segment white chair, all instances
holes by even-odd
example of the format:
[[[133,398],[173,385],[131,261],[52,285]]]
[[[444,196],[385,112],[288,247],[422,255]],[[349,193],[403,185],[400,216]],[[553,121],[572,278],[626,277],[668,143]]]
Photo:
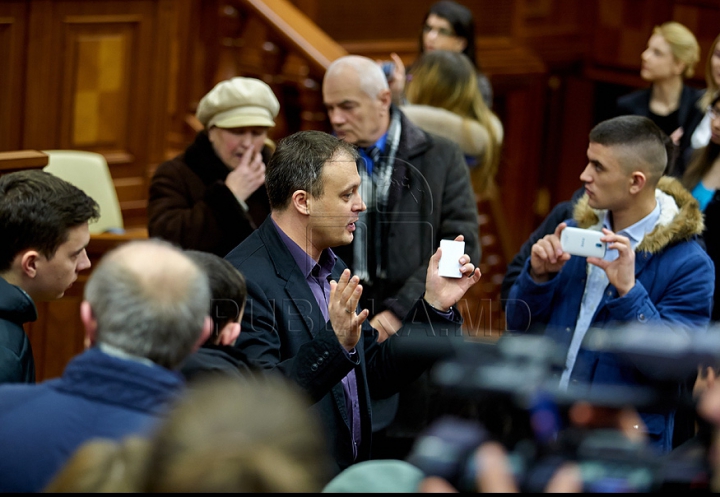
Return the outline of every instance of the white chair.
[[[43,170],[67,181],[82,190],[97,202],[100,209],[100,218],[88,226],[91,234],[110,232],[123,233],[124,225],[118,198],[106,160],[102,155],[93,152],[66,150],[48,150],[43,152],[49,156],[49,163]]]

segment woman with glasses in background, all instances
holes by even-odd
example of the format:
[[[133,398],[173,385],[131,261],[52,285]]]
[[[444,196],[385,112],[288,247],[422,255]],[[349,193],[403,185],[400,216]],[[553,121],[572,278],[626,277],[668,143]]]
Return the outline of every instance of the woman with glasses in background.
[[[472,12],[466,7],[450,0],[442,0],[432,5],[424,18],[419,39],[419,55],[437,50],[445,50],[464,54],[470,61],[477,72],[477,84],[484,101],[488,108],[492,108],[492,102],[493,96],[492,87],[488,78],[484,75],[476,58],[475,47],[475,25]],[[394,52],[391,56],[394,66],[388,66],[387,74],[393,96],[393,100],[397,105],[403,101],[403,94],[406,81],[406,72],[403,62]]]

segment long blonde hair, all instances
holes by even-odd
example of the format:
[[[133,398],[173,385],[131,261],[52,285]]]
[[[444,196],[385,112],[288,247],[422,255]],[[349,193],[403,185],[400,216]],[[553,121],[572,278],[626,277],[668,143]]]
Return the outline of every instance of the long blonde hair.
[[[479,164],[470,171],[476,193],[482,196],[491,188],[498,168],[500,156],[500,140],[492,119],[494,115],[485,103],[478,87],[476,71],[469,59],[462,54],[448,51],[433,51],[424,53],[413,66],[410,71],[412,76],[407,86],[406,97],[410,104],[426,105],[445,109],[467,119],[478,121],[487,131],[490,139],[483,156],[479,158]]]
[[[720,91],[720,87],[713,76],[712,65],[712,58],[715,51],[716,47],[720,41],[720,33],[712,43],[706,60],[705,67],[706,91],[698,102],[698,106],[703,112],[710,105],[715,95]]]

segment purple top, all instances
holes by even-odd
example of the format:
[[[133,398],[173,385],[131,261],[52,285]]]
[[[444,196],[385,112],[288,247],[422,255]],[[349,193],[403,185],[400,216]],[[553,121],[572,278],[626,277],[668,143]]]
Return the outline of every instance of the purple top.
[[[328,309],[330,290],[329,282],[332,270],[338,258],[331,249],[324,249],[318,262],[313,259],[289,237],[280,228],[273,219],[274,225],[278,233],[290,252],[298,266],[304,275],[321,311],[326,322],[329,322]],[[353,458],[357,458],[359,445],[361,441],[360,410],[355,369],[352,369],[341,381],[344,388],[346,409],[348,416],[353,446]],[[357,353],[355,349],[349,352],[342,349],[353,362],[357,362]]]

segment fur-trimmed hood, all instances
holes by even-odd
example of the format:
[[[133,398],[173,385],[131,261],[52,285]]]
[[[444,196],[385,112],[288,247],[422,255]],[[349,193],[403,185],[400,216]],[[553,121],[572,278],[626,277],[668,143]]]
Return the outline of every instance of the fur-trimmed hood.
[[[650,233],[646,234],[636,251],[643,251],[655,254],[669,245],[690,239],[694,236],[702,234],[704,227],[703,216],[697,201],[681,184],[677,179],[666,176],[658,181],[657,190],[663,193],[655,195],[660,205],[660,217],[656,226]],[[593,209],[588,204],[588,197],[585,193],[577,203],[572,216],[580,228],[600,230],[606,211]]]

